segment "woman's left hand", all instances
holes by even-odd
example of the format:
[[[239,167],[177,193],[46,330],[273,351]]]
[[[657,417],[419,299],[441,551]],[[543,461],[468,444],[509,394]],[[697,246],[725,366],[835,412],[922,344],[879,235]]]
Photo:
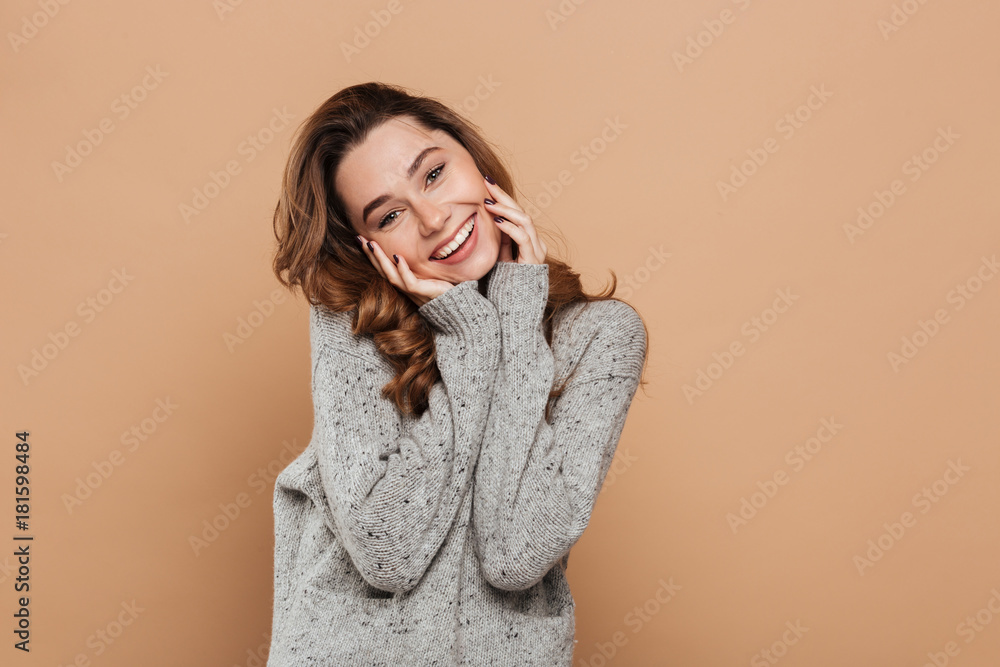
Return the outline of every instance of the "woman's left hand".
[[[489,212],[504,219],[499,222],[493,222],[501,229],[501,239],[499,261],[514,262],[511,244],[512,238],[518,247],[517,264],[544,264],[548,247],[539,239],[533,221],[517,204],[514,200],[497,185],[492,184],[484,178],[487,188],[496,204],[485,204]]]

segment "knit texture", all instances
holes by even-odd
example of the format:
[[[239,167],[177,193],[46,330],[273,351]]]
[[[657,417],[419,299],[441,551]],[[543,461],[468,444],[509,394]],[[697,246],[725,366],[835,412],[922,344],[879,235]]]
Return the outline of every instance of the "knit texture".
[[[310,311],[314,431],[307,448],[277,476],[274,494],[274,603],[269,667],[321,666],[571,666],[575,639],[575,606],[565,574],[569,551],[585,530],[617,446],[640,376],[647,341],[640,317],[628,304],[615,300],[573,304],[559,313],[551,347],[543,335],[543,314],[548,295],[548,265],[498,262],[491,271],[484,298],[476,280],[461,282],[418,309],[432,330],[441,378],[429,392],[429,407],[419,419],[403,414],[380,391],[394,374],[369,337],[351,334],[352,312],[335,313],[315,304]],[[567,388],[552,403],[548,422],[544,417],[549,391],[569,376]]]

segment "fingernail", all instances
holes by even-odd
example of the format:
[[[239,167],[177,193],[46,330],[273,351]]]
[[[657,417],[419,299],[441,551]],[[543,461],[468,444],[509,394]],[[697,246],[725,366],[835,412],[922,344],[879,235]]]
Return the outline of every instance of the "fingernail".
[[[496,202],[490,198],[485,198],[484,201],[487,204],[492,205],[496,204]]]
[[[393,257],[396,264],[400,263],[399,262],[398,256],[395,254],[393,254]]]
[[[374,249],[372,244],[370,241],[366,243],[370,251],[374,252]]]
[[[502,217],[496,216],[494,216],[494,220],[498,223],[501,223],[506,221],[506,219]]]
[[[361,245],[364,245],[364,241],[360,235],[357,235],[356,238]]]
[[[490,184],[495,185],[497,184],[495,180],[491,177],[489,175],[485,175],[485,178]]]

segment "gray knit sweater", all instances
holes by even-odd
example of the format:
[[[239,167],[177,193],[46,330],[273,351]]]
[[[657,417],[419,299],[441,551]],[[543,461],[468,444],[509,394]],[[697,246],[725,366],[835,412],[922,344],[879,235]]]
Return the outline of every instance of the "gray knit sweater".
[[[419,419],[402,414],[380,391],[394,374],[369,337],[351,334],[352,312],[335,313],[318,305],[310,308],[314,431],[307,448],[277,476],[273,502],[275,547],[272,637],[268,667],[319,666],[568,666],[573,661],[575,606],[564,570],[570,549],[584,532],[616,448],[640,377],[647,338],[638,314],[623,301],[576,302],[559,314],[551,348],[543,335],[542,318],[548,295],[548,265],[498,262],[489,275],[485,298],[474,280],[461,282],[418,309],[432,330],[441,378],[429,393],[429,407]],[[543,418],[549,391],[573,374],[564,393],[553,400],[548,422]]]

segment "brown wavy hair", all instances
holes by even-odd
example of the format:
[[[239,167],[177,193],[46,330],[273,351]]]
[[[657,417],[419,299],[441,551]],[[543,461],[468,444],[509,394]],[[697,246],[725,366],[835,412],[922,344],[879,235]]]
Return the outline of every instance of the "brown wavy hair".
[[[334,184],[339,163],[353,149],[363,143],[371,131],[394,117],[406,116],[427,130],[444,130],[469,151],[481,173],[490,175],[504,191],[517,201],[513,180],[504,163],[478,127],[435,98],[411,94],[401,86],[371,81],[348,87],[333,95],[299,126],[290,152],[273,221],[277,245],[272,268],[280,283],[292,291],[298,286],[312,305],[320,304],[335,312],[355,310],[352,325],[354,335],[371,335],[377,349],[395,371],[395,377],[383,387],[382,395],[394,401],[402,413],[420,416],[427,409],[429,392],[439,377],[432,330],[420,314],[415,303],[380,274],[362,250]],[[585,294],[579,276],[569,265],[547,254],[544,262],[549,265],[549,297],[544,313],[544,335],[551,345],[553,320],[562,308],[576,301],[595,301],[613,298],[618,279],[612,270],[612,286],[595,295]],[[566,383],[552,390],[544,418],[548,419],[551,399],[562,394]],[[486,294],[486,280],[479,280],[480,292]],[[550,236],[536,224],[539,235]],[[516,259],[516,242],[511,245]]]

